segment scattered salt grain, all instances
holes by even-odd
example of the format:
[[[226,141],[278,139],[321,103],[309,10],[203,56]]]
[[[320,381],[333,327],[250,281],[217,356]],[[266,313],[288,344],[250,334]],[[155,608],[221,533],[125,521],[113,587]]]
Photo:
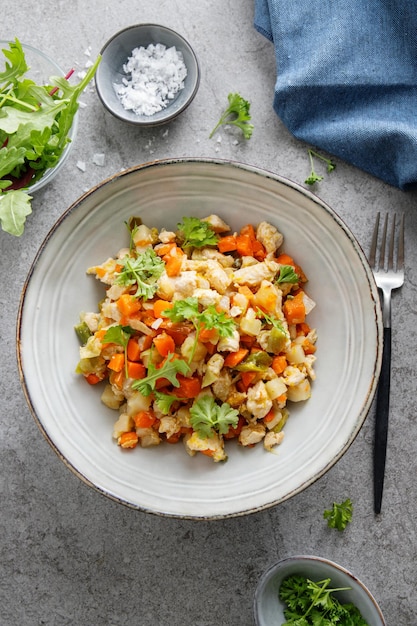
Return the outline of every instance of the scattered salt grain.
[[[104,166],[105,160],[105,155],[102,153],[95,153],[93,156],[93,163],[98,166]]]
[[[168,104],[184,86],[184,81],[187,75],[187,70],[183,60],[182,52],[176,50],[175,45],[167,49],[165,45],[159,44],[150,44],[147,48],[141,47],[135,48],[123,68],[124,72],[131,78],[123,78],[122,84],[115,84],[114,87],[123,107],[127,110],[131,110],[138,115],[150,116],[164,109]]]
[[[87,171],[86,170],[86,165],[84,161],[77,161],[76,166],[77,164],[77,168],[83,172]]]

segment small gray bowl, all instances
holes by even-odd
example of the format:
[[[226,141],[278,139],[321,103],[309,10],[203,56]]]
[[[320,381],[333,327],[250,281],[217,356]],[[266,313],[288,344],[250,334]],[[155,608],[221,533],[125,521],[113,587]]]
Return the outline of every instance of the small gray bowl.
[[[352,602],[360,611],[363,618],[369,626],[386,626],[386,622],[376,601],[364,584],[357,579],[354,575],[341,566],[327,559],[315,556],[294,556],[282,560],[271,566],[261,577],[255,592],[254,601],[254,616],[256,626],[280,626],[285,622],[284,611],[285,605],[279,598],[279,589],[282,582],[287,576],[296,574],[307,577],[315,582],[330,578],[332,588],[349,587],[346,591],[338,592],[336,597],[343,603]]]
[[[97,70],[95,80],[98,95],[105,108],[117,118],[137,126],[144,127],[161,125],[171,121],[187,108],[196,95],[200,80],[200,69],[195,53],[187,41],[180,35],[171,29],[157,24],[138,24],[126,28],[113,35],[101,50],[102,59]],[[127,77],[123,67],[135,48],[142,46],[146,49],[149,44],[161,44],[169,48],[174,46],[182,54],[187,73],[184,83],[184,88],[180,90],[164,109],[150,116],[141,115],[124,108],[115,90],[114,84],[122,84],[122,79]]]

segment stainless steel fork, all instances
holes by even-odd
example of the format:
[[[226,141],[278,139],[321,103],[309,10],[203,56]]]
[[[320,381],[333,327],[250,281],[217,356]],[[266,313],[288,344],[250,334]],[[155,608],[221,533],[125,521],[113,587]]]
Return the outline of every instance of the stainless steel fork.
[[[392,290],[400,288],[404,282],[404,215],[401,216],[400,224],[396,238],[396,214],[394,214],[389,239],[387,235],[388,225],[388,216],[386,215],[384,220],[380,245],[378,245],[380,216],[378,212],[374,229],[369,260],[377,286],[382,294],[383,330],[383,352],[380,379],[378,385],[375,424],[374,453],[374,513],[380,513],[381,509],[384,481],[388,431],[388,426],[390,395],[391,361],[391,296]]]

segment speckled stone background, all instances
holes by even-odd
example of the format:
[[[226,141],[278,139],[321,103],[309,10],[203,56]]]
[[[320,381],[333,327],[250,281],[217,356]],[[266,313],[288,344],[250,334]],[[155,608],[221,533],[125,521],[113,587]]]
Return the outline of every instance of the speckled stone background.
[[[112,34],[124,26],[141,22],[158,22],[180,31],[190,42],[199,57],[202,73],[200,91],[188,111],[168,127],[139,131],[123,125],[104,110],[92,84],[83,95],[78,137],[68,162],[53,183],[35,195],[24,235],[19,240],[0,231],[1,261],[1,400],[0,619],[1,626],[128,625],[153,626],[249,626],[253,623],[252,602],[257,581],[264,570],[281,557],[305,552],[331,558],[354,572],[369,587],[380,604],[389,626],[412,626],[417,623],[416,564],[417,489],[416,484],[416,374],[417,194],[399,191],[342,162],[314,191],[337,211],[367,252],[376,211],[406,213],[406,285],[394,296],[392,398],[386,482],[382,514],[375,518],[372,503],[372,470],[373,408],[357,438],[342,459],[317,483],[282,505],[244,517],[212,522],[174,520],[130,510],[87,488],[59,459],[43,437],[32,418],[20,386],[16,360],[15,331],[20,292],[39,246],[62,212],[85,191],[122,168],[164,157],[203,156],[237,160],[265,168],[302,184],[309,172],[307,146],[292,137],[271,109],[276,70],[273,48],[253,27],[253,0],[192,0],[127,2],[27,0],[23,3],[5,3],[1,11],[1,39],[15,38],[42,49],[63,66],[82,72]],[[237,91],[250,100],[255,131],[250,142],[238,141],[224,130],[211,140],[207,138],[230,91]],[[353,521],[343,534],[328,528],[322,516],[324,509],[349,496],[355,505]],[[100,166],[95,155],[105,155]]]

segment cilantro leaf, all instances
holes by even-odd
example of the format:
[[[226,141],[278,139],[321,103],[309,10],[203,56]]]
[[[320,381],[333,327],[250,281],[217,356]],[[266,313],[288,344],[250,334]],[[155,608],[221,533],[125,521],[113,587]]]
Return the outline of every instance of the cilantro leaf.
[[[202,438],[212,437],[215,430],[221,434],[226,434],[231,426],[236,427],[238,422],[239,413],[226,402],[219,406],[211,395],[205,395],[194,402],[190,410],[190,422],[193,428],[198,434]]]
[[[324,511],[323,515],[324,519],[327,519],[327,523],[330,528],[335,528],[340,531],[342,531],[346,528],[347,524],[352,521],[353,513],[353,504],[349,498],[341,503],[333,503],[332,508]]]
[[[292,265],[281,265],[279,275],[276,281],[278,284],[283,283],[288,283],[295,284],[299,282],[299,278]]]
[[[237,93],[229,93],[228,98],[229,105],[228,106],[221,116],[218,122],[210,134],[209,139],[213,136],[216,131],[221,125],[228,124],[234,125],[240,128],[246,140],[251,137],[254,127],[250,122],[251,118],[250,111],[250,103]]]
[[[167,379],[175,387],[181,386],[176,377],[178,373],[185,375],[190,371],[190,367],[187,362],[182,359],[176,357],[175,353],[170,353],[167,357],[162,366],[158,368],[150,361],[148,367],[147,375],[144,379],[135,380],[132,384],[132,386],[135,390],[139,390],[144,396],[148,396],[155,391],[157,380],[161,378]]]
[[[145,300],[151,299],[157,291],[157,281],[163,273],[165,265],[162,259],[157,255],[153,249],[149,247],[136,257],[128,255],[124,256],[120,261],[122,269],[116,276],[116,284],[124,286],[131,286],[136,285],[137,288],[134,296],[143,298]]]
[[[194,217],[183,217],[182,222],[177,224],[179,238],[183,247],[195,247],[199,248],[211,245],[216,245],[218,240],[218,236],[211,228],[207,222]]]
[[[195,327],[198,333],[203,326],[209,330],[214,329],[218,331],[220,337],[231,337],[236,327],[236,325],[232,318],[229,318],[224,311],[219,312],[213,305],[210,305],[200,313],[198,299],[194,297],[189,297],[183,300],[176,300],[172,309],[165,311],[164,315],[169,318],[174,322],[191,321]]]

